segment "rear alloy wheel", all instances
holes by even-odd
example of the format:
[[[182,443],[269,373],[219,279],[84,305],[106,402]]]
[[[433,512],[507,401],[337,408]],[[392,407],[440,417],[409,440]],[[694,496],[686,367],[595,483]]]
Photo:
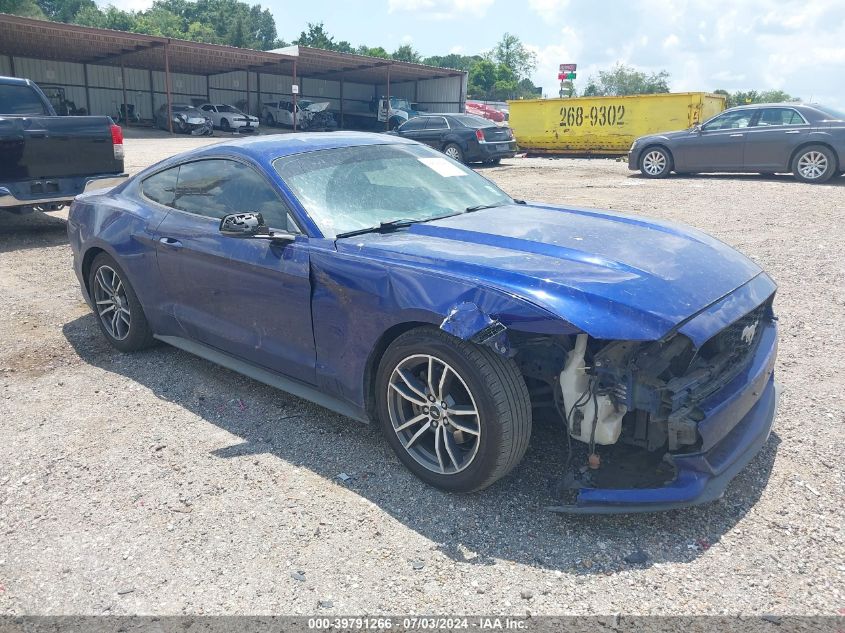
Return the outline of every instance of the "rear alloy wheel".
[[[441,489],[456,492],[471,492],[487,487],[506,474],[521,460],[527,448],[531,430],[531,406],[525,383],[514,362],[498,355],[489,348],[476,346],[434,328],[420,328],[402,335],[389,347],[380,364],[377,379],[377,398],[380,423],[385,437],[401,461],[422,480]]]
[[[459,162],[463,163],[463,153],[460,147],[454,143],[450,143],[444,148],[443,153],[450,158]]]
[[[642,174],[649,178],[663,178],[669,175],[673,167],[671,157],[667,150],[661,147],[653,147],[646,150],[640,160],[640,169]]]
[[[119,350],[126,352],[137,351],[153,344],[153,336],[138,298],[123,272],[114,259],[105,253],[101,253],[93,261],[89,275],[88,286],[95,310],[95,314],[99,327],[110,343]]]
[[[812,183],[823,183],[830,179],[836,171],[836,159],[832,151],[825,146],[813,145],[802,149],[798,152],[793,160],[792,169],[794,176],[800,181]]]

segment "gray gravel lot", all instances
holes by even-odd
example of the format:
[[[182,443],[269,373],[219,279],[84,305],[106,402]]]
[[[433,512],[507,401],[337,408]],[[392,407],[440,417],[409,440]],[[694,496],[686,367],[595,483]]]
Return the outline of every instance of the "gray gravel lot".
[[[823,186],[802,185],[789,177],[719,176],[644,180],[612,160],[514,159],[482,172],[516,196],[574,205],[611,208],[687,223],[713,234],[757,260],[780,283],[781,348],[776,372],[785,387],[775,430],[767,446],[718,503],[659,515],[571,518],[544,512],[552,499],[547,484],[564,458],[564,436],[550,424],[538,424],[525,462],[511,476],[479,494],[457,497],[426,487],[403,468],[374,430],[165,346],[126,356],[107,346],[77,288],[61,213],[0,217],[0,414],[4,439],[0,487],[0,614],[102,614],[437,613],[836,614],[845,600],[845,535],[843,531],[843,438],[845,375],[845,177]],[[169,138],[150,134],[125,143],[130,172],[181,150],[218,139]],[[646,562],[626,562],[626,556],[642,551]]]

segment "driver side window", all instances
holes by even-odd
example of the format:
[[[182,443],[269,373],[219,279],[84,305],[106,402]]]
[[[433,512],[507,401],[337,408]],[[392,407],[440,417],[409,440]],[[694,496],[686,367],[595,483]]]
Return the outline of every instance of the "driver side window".
[[[725,113],[705,124],[702,129],[705,131],[710,131],[732,129],[747,128],[754,114],[754,110],[739,110]]]
[[[209,159],[186,163],[148,178],[143,185],[144,195],[158,202],[186,212],[219,220],[229,214],[255,212],[262,214],[266,223],[270,228],[279,229],[294,233],[300,232],[293,219],[286,204],[264,178],[253,168],[237,161],[222,159]]]

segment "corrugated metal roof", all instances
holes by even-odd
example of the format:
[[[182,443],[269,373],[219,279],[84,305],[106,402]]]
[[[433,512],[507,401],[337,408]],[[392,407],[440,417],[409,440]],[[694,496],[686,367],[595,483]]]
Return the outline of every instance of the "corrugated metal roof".
[[[337,80],[342,77],[350,82],[373,83],[384,82],[389,68],[391,83],[464,75],[462,71],[299,46],[273,51],[261,51],[68,24],[0,14],[0,54],[41,59],[107,65],[123,65],[128,68],[138,68],[163,71],[165,67],[165,46],[168,50],[170,71],[206,75],[249,69],[269,74],[290,75],[296,60],[297,76]]]

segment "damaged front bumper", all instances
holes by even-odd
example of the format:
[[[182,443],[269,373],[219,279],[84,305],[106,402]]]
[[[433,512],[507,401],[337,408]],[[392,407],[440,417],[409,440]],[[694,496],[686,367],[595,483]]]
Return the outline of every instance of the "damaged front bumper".
[[[774,366],[777,349],[777,325],[772,321],[764,330],[761,341],[749,365],[721,390],[701,404],[704,415],[697,428],[705,441],[701,451],[695,453],[673,454],[671,460],[676,472],[673,480],[661,487],[620,489],[616,488],[580,488],[574,504],[549,507],[550,511],[571,514],[604,514],[666,511],[705,503],[720,498],[731,480],[747,465],[766,443],[772,428],[777,407],[778,389],[774,379]]]

